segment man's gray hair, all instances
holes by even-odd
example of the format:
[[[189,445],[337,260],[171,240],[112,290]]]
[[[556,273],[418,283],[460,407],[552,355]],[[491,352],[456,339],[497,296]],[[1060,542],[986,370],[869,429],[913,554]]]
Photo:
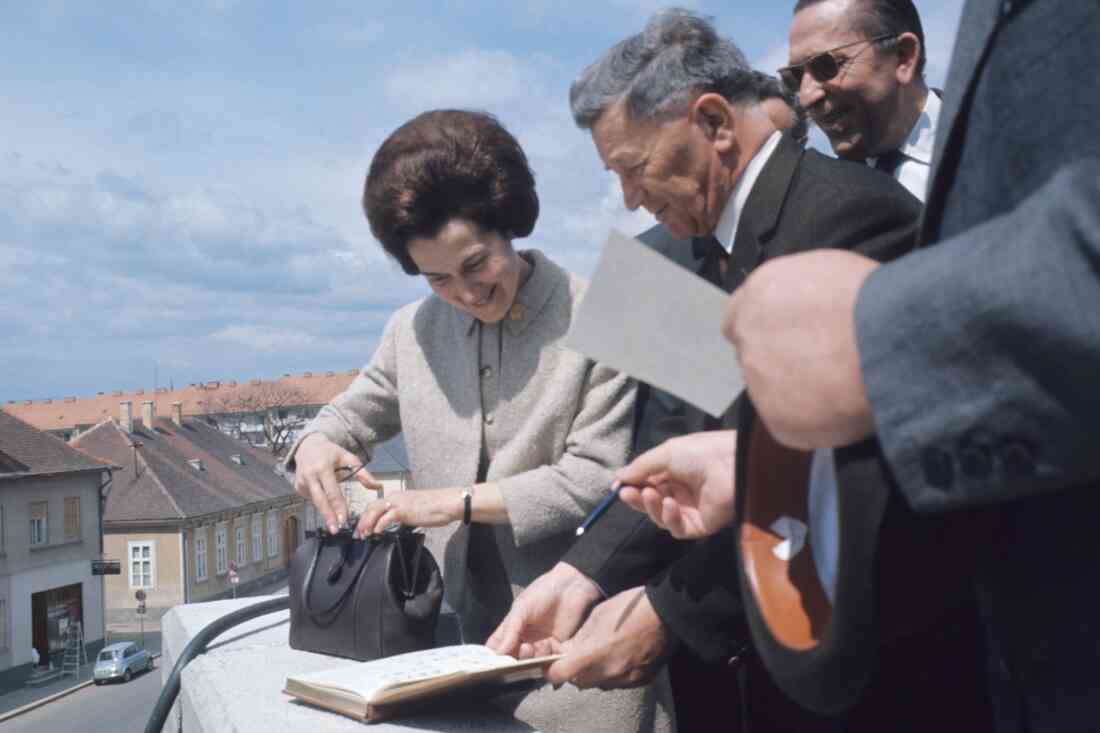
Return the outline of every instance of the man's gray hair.
[[[653,14],[643,31],[615,45],[600,59],[585,69],[573,83],[570,90],[571,109],[576,124],[583,129],[590,129],[606,109],[624,99],[631,119],[642,120],[678,114],[702,93],[718,93],[731,103],[754,102],[760,97],[759,80],[738,47],[727,39],[720,37],[709,19],[684,9],[672,8]]]

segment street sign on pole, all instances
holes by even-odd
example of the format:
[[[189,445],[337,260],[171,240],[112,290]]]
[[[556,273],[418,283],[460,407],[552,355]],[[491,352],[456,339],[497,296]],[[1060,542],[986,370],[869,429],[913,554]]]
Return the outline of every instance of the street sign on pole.
[[[139,589],[135,594],[135,596],[138,600],[136,612],[139,618],[139,625],[141,640],[141,646],[144,650],[144,617],[146,613],[146,605],[145,601],[146,595],[144,590]]]

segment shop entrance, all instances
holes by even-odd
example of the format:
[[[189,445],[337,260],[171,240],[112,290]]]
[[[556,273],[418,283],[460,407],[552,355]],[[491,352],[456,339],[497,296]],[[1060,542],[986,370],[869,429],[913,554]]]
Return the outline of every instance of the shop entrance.
[[[52,660],[55,666],[60,666],[65,646],[65,635],[71,624],[79,623],[83,625],[82,604],[82,584],[78,583],[32,594],[32,644],[39,654],[41,666],[48,666]]]

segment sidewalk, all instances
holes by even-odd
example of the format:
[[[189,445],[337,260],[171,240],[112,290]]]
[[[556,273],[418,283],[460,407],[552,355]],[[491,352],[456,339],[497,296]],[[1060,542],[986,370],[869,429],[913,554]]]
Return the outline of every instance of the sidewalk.
[[[0,686],[0,722],[6,719],[12,712],[36,703],[46,704],[54,697],[61,697],[70,692],[87,685],[91,683],[95,660],[91,658],[88,663],[80,668],[78,677],[69,675],[36,687],[25,687],[22,681],[6,687]],[[162,641],[159,622],[149,622],[144,624],[144,635],[137,623],[123,627],[117,626],[110,631],[106,643],[114,643],[124,641],[134,641],[140,644],[144,638],[144,647],[156,657],[160,657]],[[243,593],[239,597],[247,597],[269,595],[284,595],[288,592],[285,578],[278,582]]]
[[[67,693],[91,683],[95,659],[90,658],[88,663],[80,667],[78,676],[68,675],[36,687],[25,687],[21,683],[17,686],[0,689],[0,722],[10,713],[31,704],[44,701],[55,696],[59,697]],[[154,629],[144,631],[144,645],[155,657],[159,657],[161,649],[161,633],[157,624]],[[109,644],[124,641],[133,641],[141,643],[141,635],[136,631],[123,633],[110,633]]]

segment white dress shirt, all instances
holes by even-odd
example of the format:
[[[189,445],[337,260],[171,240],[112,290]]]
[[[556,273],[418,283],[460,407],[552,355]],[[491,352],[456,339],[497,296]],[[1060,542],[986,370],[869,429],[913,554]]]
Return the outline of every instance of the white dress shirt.
[[[778,146],[782,133],[776,130],[765,142],[750,161],[737,181],[724,208],[713,235],[728,253],[732,253],[735,237],[746,202],[763,168]]]
[[[922,112],[908,136],[898,150],[903,155],[903,159],[893,173],[893,177],[923,203],[926,197],[929,174],[930,174],[934,142],[941,108],[941,101],[937,92],[929,90]]]
[[[808,535],[818,576],[830,601],[835,601],[835,585],[839,551],[839,534],[836,493],[838,489],[836,480],[835,461],[832,449],[817,449],[814,453],[811,471],[808,502]],[[929,89],[922,113],[905,141],[898,149],[904,157],[892,176],[923,203],[926,197],[935,137],[941,106],[938,93]]]

